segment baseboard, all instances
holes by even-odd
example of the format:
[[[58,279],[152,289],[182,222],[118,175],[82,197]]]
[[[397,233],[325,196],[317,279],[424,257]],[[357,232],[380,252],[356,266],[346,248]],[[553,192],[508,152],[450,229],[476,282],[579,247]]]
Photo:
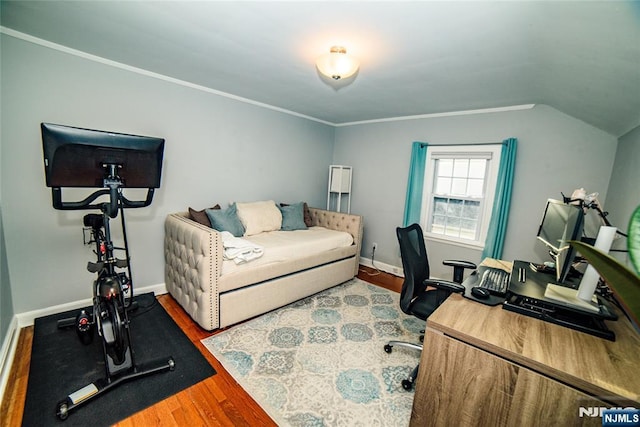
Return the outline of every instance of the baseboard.
[[[7,333],[0,349],[0,402],[3,401],[6,388],[16,352],[20,329],[18,326],[18,321],[16,316],[14,316],[8,328]]]
[[[18,327],[21,328],[33,325],[35,319],[41,317],[63,312],[83,308],[92,304],[91,298],[88,298],[67,303],[27,312],[18,314],[16,316],[18,320]],[[166,287],[164,283],[153,285],[143,287],[135,288],[135,293],[140,294],[152,292],[156,295],[159,295],[167,293]]]
[[[395,275],[400,277],[404,277],[403,269],[404,268],[380,262],[378,261],[372,261],[371,259],[365,258],[361,256],[360,259],[360,264],[368,267],[377,269],[381,271]]]

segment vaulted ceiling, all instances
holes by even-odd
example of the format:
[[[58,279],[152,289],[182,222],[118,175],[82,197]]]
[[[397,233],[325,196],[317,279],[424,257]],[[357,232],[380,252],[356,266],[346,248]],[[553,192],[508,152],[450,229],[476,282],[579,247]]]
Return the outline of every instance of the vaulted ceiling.
[[[102,1],[1,1],[0,20],[4,32],[10,35],[27,35],[120,63],[337,125],[389,118],[526,104],[546,104],[618,137],[640,125],[640,2],[624,1],[564,2],[556,1],[326,2]],[[315,59],[334,45],[343,45],[362,62],[357,76],[337,86],[320,77],[314,66]]]

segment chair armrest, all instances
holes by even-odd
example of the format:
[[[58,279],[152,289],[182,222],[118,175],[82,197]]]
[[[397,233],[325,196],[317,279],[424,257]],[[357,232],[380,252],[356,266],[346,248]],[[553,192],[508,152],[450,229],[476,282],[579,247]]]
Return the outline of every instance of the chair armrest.
[[[436,288],[454,293],[462,293],[465,291],[465,287],[461,284],[449,281],[430,279],[426,279],[423,283],[428,286],[431,286]]]
[[[476,269],[477,265],[474,263],[468,261],[458,260],[444,260],[443,263],[445,265],[455,267],[460,267],[466,269]]]
[[[476,264],[468,261],[456,260],[444,260],[442,264],[453,267],[453,282],[462,283],[464,279],[464,269],[475,269],[477,268]]]

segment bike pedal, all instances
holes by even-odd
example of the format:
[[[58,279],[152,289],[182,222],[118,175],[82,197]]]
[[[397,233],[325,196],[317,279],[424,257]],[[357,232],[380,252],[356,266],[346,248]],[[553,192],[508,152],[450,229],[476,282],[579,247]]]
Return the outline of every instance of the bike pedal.
[[[80,339],[83,344],[87,345],[91,343],[93,339],[93,327],[90,316],[86,312],[85,310],[82,310],[76,318],[76,331]]]

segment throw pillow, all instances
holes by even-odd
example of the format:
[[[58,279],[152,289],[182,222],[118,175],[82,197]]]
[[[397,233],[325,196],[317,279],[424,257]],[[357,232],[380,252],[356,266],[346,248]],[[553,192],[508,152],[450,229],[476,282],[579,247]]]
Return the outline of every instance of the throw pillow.
[[[275,204],[273,200],[248,203],[236,203],[238,216],[245,229],[244,235],[247,236],[258,234],[263,232],[280,230],[282,222],[282,214]]]
[[[191,219],[199,223],[208,227],[211,227],[211,224],[209,218],[206,213],[205,209],[197,211],[190,207],[188,208]],[[212,209],[217,210],[221,209],[219,204],[216,205],[208,209]]]
[[[284,206],[280,206],[279,208],[282,214],[282,225],[281,229],[285,231],[300,230],[304,230],[308,228],[304,220],[303,208],[303,204],[301,201],[300,203]]]
[[[309,208],[306,202],[303,203],[304,221],[308,228],[313,226],[313,222]]]
[[[207,209],[206,213],[211,223],[211,227],[219,231],[228,231],[236,237],[240,237],[243,236],[245,230],[237,214],[236,204],[232,204],[229,208],[223,210]]]
[[[311,227],[313,226],[313,222],[309,208],[306,202],[303,202],[303,209],[304,221],[307,227]],[[289,206],[289,204],[284,203],[280,203],[281,208],[282,207]]]

